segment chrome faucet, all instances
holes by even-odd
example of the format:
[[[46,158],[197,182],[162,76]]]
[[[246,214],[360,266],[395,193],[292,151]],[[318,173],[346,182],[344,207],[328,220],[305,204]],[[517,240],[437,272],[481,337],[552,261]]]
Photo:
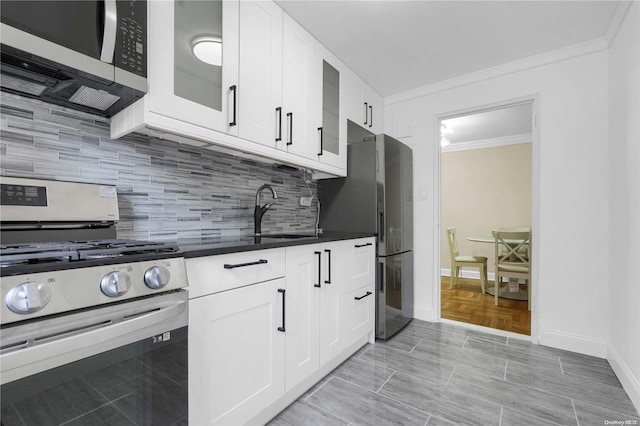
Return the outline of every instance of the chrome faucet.
[[[277,202],[273,201],[260,206],[260,196],[262,192],[266,189],[270,190],[274,199],[278,199],[277,193],[274,188],[267,184],[263,184],[257,191],[256,196],[254,212],[254,236],[261,236],[261,223],[263,215]]]

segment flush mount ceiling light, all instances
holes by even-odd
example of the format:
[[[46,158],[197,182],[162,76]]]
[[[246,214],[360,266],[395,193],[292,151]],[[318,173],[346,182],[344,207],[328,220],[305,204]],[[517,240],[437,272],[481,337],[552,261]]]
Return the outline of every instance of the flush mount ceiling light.
[[[212,36],[207,36],[203,37],[198,37],[192,41],[191,46],[194,55],[201,61],[211,65],[218,66],[222,66],[222,42],[221,38]]]

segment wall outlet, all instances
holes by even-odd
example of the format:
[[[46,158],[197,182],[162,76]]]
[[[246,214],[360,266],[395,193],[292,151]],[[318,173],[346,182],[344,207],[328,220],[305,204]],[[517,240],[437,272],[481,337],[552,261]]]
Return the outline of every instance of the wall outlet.
[[[299,204],[300,206],[309,207],[312,205],[312,199],[311,197],[307,197],[301,196],[299,199]]]

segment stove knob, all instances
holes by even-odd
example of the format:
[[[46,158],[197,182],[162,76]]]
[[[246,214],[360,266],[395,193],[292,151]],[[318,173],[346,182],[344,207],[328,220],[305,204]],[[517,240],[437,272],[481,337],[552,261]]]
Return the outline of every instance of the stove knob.
[[[33,282],[27,282],[10,289],[6,296],[5,301],[8,308],[12,311],[19,314],[25,314],[35,312],[46,306],[50,299],[51,295],[50,289],[44,284]]]
[[[154,289],[158,289],[164,287],[169,283],[170,277],[170,273],[168,269],[162,266],[155,266],[150,268],[145,272],[144,277],[145,284],[150,288]]]
[[[100,286],[101,289],[104,294],[110,297],[117,297],[121,295],[126,293],[129,289],[130,285],[130,278],[125,272],[117,271],[116,272],[112,272],[104,276],[101,281]]]

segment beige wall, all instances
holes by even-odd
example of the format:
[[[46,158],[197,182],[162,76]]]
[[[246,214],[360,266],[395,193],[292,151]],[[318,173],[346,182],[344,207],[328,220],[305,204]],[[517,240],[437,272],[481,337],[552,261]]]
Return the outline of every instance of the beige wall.
[[[491,236],[491,231],[499,227],[510,227],[531,226],[532,184],[532,171],[531,142],[493,147],[441,153],[441,219],[442,223],[441,260],[441,268],[450,268],[450,256],[447,241],[446,228],[451,227],[457,228],[457,239],[461,255],[475,255],[488,257],[489,271],[493,271],[493,244],[467,241],[468,236]]]

